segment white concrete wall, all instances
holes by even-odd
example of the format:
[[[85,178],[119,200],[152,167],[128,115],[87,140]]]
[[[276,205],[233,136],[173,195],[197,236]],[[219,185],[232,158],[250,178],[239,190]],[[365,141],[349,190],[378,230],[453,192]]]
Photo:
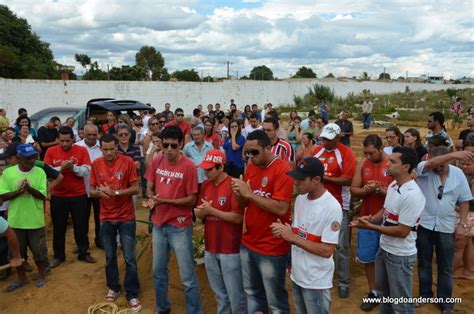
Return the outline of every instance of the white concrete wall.
[[[293,103],[293,95],[303,96],[313,84],[318,83],[328,86],[334,90],[336,95],[343,97],[350,92],[357,94],[368,88],[374,94],[385,94],[404,91],[407,85],[411,91],[434,90],[444,90],[448,88],[464,89],[474,86],[465,84],[453,85],[424,84],[420,83],[379,82],[363,81],[365,82],[309,79],[297,80],[270,81],[230,80],[214,83],[178,82],[144,82],[122,81],[71,81],[49,80],[13,80],[0,78],[0,106],[6,109],[9,117],[14,119],[17,115],[17,109],[21,107],[27,108],[30,114],[49,106],[84,106],[89,99],[95,98],[110,97],[118,99],[132,99],[151,104],[161,112],[165,103],[170,102],[173,108],[182,107],[186,114],[190,114],[193,108],[200,104],[205,108],[208,103],[220,102],[224,109],[228,109],[228,104],[231,98],[241,107],[247,104],[257,103],[260,107],[267,102],[271,102],[275,105]]]

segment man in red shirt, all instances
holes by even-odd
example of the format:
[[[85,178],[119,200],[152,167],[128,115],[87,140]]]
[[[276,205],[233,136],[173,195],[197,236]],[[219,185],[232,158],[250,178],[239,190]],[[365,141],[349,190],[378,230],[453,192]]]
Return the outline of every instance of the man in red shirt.
[[[175,119],[166,124],[165,127],[172,126],[178,126],[182,131],[185,137],[185,143],[187,143],[191,141],[191,125],[184,118],[184,113],[183,109],[179,108],[177,108],[174,115]]]
[[[248,136],[245,146],[245,154],[251,161],[246,170],[244,180],[232,179],[232,189],[237,195],[240,208],[247,208],[245,214],[245,230],[243,234],[240,252],[244,290],[247,296],[247,313],[261,312],[268,313],[269,311],[281,313],[289,313],[288,295],[285,284],[285,277],[288,259],[289,245],[285,240],[273,236],[270,226],[279,219],[284,223],[290,223],[290,212],[289,207],[293,194],[293,179],[286,174],[292,169],[286,162],[271,153],[271,143],[267,134],[261,130],[255,130]]]
[[[394,180],[387,172],[389,165],[388,158],[383,149],[383,143],[380,137],[374,134],[366,136],[363,142],[363,150],[365,158],[358,163],[351,185],[351,195],[362,199],[362,203],[359,217],[374,215],[383,207],[388,186]],[[372,230],[364,229],[358,229],[357,254],[357,260],[364,264],[367,279],[369,287],[369,292],[368,297],[373,298],[379,296],[375,289],[375,259],[379,244],[380,233]],[[377,303],[361,303],[361,309],[365,311],[370,311]]]
[[[246,301],[243,289],[240,257],[239,252],[242,233],[243,210],[239,208],[236,196],[231,189],[231,177],[224,172],[225,154],[219,150],[211,150],[206,153],[203,162],[198,166],[204,169],[207,179],[202,184],[198,200],[198,205],[195,209],[196,216],[203,220],[205,225],[205,260],[206,270],[209,282],[216,296],[217,308],[217,313],[246,313]]]
[[[120,235],[120,240],[126,265],[124,286],[129,304],[134,311],[140,311],[142,306],[137,297],[140,287],[138,277],[135,249],[135,241],[136,225],[132,195],[137,195],[139,191],[137,172],[133,160],[129,157],[117,153],[118,141],[113,135],[107,134],[101,137],[100,144],[103,155],[93,162],[90,179],[90,197],[100,198],[100,219],[101,223],[100,236],[106,255],[106,265],[105,269],[107,285],[109,289],[105,298],[108,301],[115,301],[121,289],[118,272],[117,257],[117,234]]]
[[[350,230],[349,226],[350,218],[350,198],[351,200],[350,189],[351,182],[357,164],[355,156],[350,148],[340,143],[340,139],[341,129],[337,124],[331,123],[325,126],[320,134],[323,144],[317,147],[314,152],[314,157],[318,158],[323,164],[325,170],[324,177],[324,185],[328,190],[339,202],[343,210],[343,216],[336,253],[336,271],[338,279],[338,295],[342,298],[347,298],[349,294],[350,238]]]
[[[192,240],[192,210],[196,202],[198,187],[196,165],[181,154],[184,134],[178,126],[168,126],[161,133],[162,139],[163,155],[154,159],[145,176],[147,183],[148,206],[152,208],[153,235],[153,280],[155,289],[157,312],[168,312],[172,309],[167,295],[168,287],[168,265],[170,249],[174,251],[178,262],[180,275],[184,288],[186,300],[186,313],[202,313],[198,284],[194,268],[194,252]]]
[[[277,119],[272,117],[264,119],[263,125],[263,129],[269,138],[271,142],[271,150],[272,154],[290,163],[294,164],[295,160],[295,155],[294,151],[292,147],[289,143],[282,139],[278,137],[278,133],[280,125]]]
[[[89,245],[88,234],[89,214],[87,208],[87,197],[84,179],[90,172],[90,159],[87,150],[83,147],[77,145],[73,145],[74,137],[73,131],[69,126],[64,126],[59,129],[58,136],[59,144],[48,149],[44,158],[44,162],[60,172],[64,177],[60,184],[54,186],[52,190],[51,203],[51,215],[53,226],[53,244],[54,258],[49,265],[52,269],[65,261],[65,239],[69,214],[71,213],[73,223],[75,240],[78,250],[78,260],[88,263],[96,263],[96,259],[90,256],[88,252]]]

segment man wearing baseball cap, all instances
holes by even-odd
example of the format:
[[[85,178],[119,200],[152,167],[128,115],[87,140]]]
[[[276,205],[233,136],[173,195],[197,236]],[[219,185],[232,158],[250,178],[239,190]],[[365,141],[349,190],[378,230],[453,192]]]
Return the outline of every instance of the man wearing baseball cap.
[[[242,283],[241,265],[239,252],[242,232],[243,210],[239,209],[236,194],[232,192],[231,185],[232,178],[224,172],[224,166],[226,161],[225,154],[219,150],[211,150],[206,153],[203,162],[198,166],[204,170],[208,179],[203,182],[198,200],[198,206],[194,209],[197,217],[203,220],[205,227],[205,258],[206,270],[209,282],[216,296],[217,308],[217,313],[242,313],[246,311],[246,299]]]
[[[336,123],[329,123],[323,129],[320,135],[323,144],[315,148],[314,156],[320,160],[324,167],[324,185],[328,190],[339,202],[343,210],[343,216],[336,253],[336,270],[338,282],[338,296],[346,299],[349,295],[349,278],[350,254],[349,250],[350,246],[350,230],[348,226],[350,219],[350,199],[351,201],[350,188],[351,182],[354,175],[357,163],[355,155],[349,147],[340,143],[341,133],[341,129]]]
[[[334,271],[334,263],[332,256],[338,242],[339,234],[342,218],[342,212],[340,204],[323,185],[324,173],[324,166],[318,159],[309,157],[304,159],[294,170],[287,173],[293,178],[299,194],[295,200],[292,227],[289,223],[284,224],[279,220],[271,225],[272,233],[277,237],[283,238],[291,244],[292,271],[291,275],[293,296],[297,313],[308,313],[318,309],[317,313],[329,313],[329,309],[331,300],[330,293]]]
[[[15,232],[18,239],[21,257],[25,258],[28,245],[32,251],[35,262],[38,267],[39,275],[38,280],[35,285],[39,287],[46,285],[45,276],[45,269],[47,258],[47,252],[45,231],[44,208],[44,203],[47,193],[47,183],[45,171],[35,166],[35,160],[38,154],[31,144],[21,144],[17,146],[18,164],[5,169],[0,179],[0,198],[4,201],[10,200],[8,222]],[[19,272],[19,280],[13,283],[5,289],[6,293],[12,291],[28,283],[28,279],[24,273]]]

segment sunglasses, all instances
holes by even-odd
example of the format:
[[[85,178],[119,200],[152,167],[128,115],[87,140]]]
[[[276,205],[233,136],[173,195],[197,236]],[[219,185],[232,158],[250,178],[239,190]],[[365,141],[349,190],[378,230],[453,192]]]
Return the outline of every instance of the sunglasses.
[[[438,200],[441,200],[443,196],[444,188],[443,184],[442,186],[441,184],[438,188],[438,194],[437,196]]]
[[[259,155],[260,153],[260,151],[258,150],[249,150],[245,152],[246,157],[250,157],[250,155],[255,156]]]
[[[165,121],[159,121],[159,124],[165,124],[167,122]]]
[[[152,123],[149,125],[159,125],[158,121],[157,123]]]
[[[178,148],[178,144],[174,143],[164,143],[162,144],[163,148],[167,149],[170,145],[172,149],[176,149]]]
[[[126,133],[119,133],[118,136],[121,137],[126,137],[131,135],[127,133]]]
[[[185,114],[176,114],[176,116],[181,117],[185,116],[183,115]]]

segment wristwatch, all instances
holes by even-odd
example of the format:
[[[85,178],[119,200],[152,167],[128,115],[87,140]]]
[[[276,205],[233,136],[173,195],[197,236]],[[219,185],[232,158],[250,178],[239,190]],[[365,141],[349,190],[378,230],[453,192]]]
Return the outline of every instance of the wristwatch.
[[[380,193],[381,191],[381,190],[378,186],[375,190],[375,193]]]
[[[117,190],[114,192],[115,196],[119,196],[120,194],[119,190]]]
[[[460,225],[465,229],[467,229],[468,225],[463,223],[463,224]]]

